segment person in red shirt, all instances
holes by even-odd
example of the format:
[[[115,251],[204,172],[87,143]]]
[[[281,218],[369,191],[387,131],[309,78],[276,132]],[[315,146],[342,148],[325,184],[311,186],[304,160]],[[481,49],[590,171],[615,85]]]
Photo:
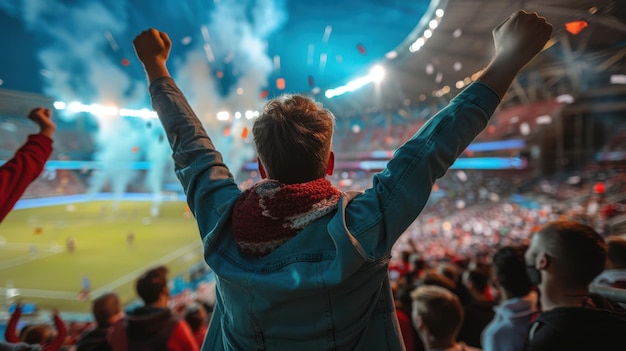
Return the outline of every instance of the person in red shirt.
[[[8,161],[0,167],[0,222],[5,218],[25,191],[29,184],[37,178],[43,170],[45,163],[52,153],[52,138],[55,131],[56,127],[51,118],[51,112],[48,108],[39,107],[34,109],[29,113],[28,118],[35,122],[39,127],[39,134],[29,135],[26,143],[18,149],[13,158]]]
[[[23,333],[22,340],[16,333],[17,325],[22,313],[22,304],[18,303],[15,310],[12,314],[7,325],[4,336],[7,342],[16,343],[24,342],[32,345],[36,344],[41,346],[41,351],[57,351],[63,345],[67,332],[64,322],[61,319],[59,313],[56,309],[54,309],[52,315],[56,329],[56,334],[54,331],[49,325],[44,324],[31,326],[30,329]]]
[[[192,331],[186,321],[176,317],[168,307],[170,298],[167,275],[168,271],[166,267],[160,266],[149,270],[137,279],[135,287],[138,294],[145,304],[129,312],[126,316],[126,331],[128,342],[128,349],[135,351],[198,351],[199,347]]]
[[[206,310],[201,304],[191,304],[186,310],[184,318],[193,333],[197,343],[199,347],[202,345],[208,328],[208,323],[210,319],[210,314]]]

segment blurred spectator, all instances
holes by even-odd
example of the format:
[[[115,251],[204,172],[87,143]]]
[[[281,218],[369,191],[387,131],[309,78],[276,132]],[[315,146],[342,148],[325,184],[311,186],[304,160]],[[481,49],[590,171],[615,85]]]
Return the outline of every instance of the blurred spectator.
[[[127,315],[127,327],[128,349],[134,351],[198,351],[199,347],[189,326],[185,321],[176,319],[168,307],[169,297],[169,292],[167,276],[168,271],[166,267],[160,266],[148,271],[138,278],[136,282],[136,290],[145,305],[134,310]]]
[[[413,252],[407,251],[402,251],[400,259],[394,262],[390,262],[389,270],[391,279],[395,279],[406,278],[411,271],[412,267],[411,268],[410,257]]]
[[[506,246],[497,251],[493,258],[493,264],[495,280],[502,300],[495,310],[495,317],[485,329],[482,335],[482,346],[484,351],[523,351],[529,326],[538,313],[537,306],[538,295],[532,290],[532,285],[526,273],[524,257],[526,246],[519,245],[517,246]]]
[[[416,280],[423,279],[426,273],[427,266],[425,260],[417,254],[415,252],[411,257],[410,261],[412,269],[409,274],[411,278],[409,282],[410,283]]]
[[[470,294],[470,299],[463,306],[465,317],[458,335],[458,339],[473,347],[481,347],[481,335],[486,326],[494,317],[494,310],[495,303],[487,297],[486,293],[489,281],[489,277],[485,271],[481,269],[473,269],[464,272],[462,281],[464,286],[467,288]]]
[[[426,273],[424,277],[420,282],[420,285],[433,285],[448,289],[452,292],[455,292],[457,289],[457,284],[452,280],[448,276],[431,271]]]
[[[192,304],[187,307],[185,314],[185,320],[191,329],[192,332],[198,345],[201,346],[204,340],[208,327],[208,323],[210,319],[211,315],[207,313],[204,306],[201,304]]]
[[[30,183],[36,179],[43,170],[45,163],[52,153],[52,137],[56,128],[50,117],[52,112],[48,109],[39,107],[33,110],[29,113],[28,118],[35,122],[39,127],[39,133],[29,136],[27,142],[15,153],[14,157],[0,167],[0,222],[4,219],[22,195]]]
[[[604,268],[606,257],[606,245],[600,235],[591,227],[571,221],[559,221],[550,223],[532,237],[530,246],[525,255],[527,273],[532,283],[538,285],[543,311],[530,328],[528,338],[528,351],[559,350],[626,350],[626,312],[617,304],[598,295],[589,293],[589,284]]]
[[[33,345],[41,345],[41,350],[46,351],[57,351],[63,344],[65,339],[66,333],[65,325],[61,319],[57,310],[54,310],[52,315],[56,329],[56,331],[49,326],[45,324],[26,326],[20,331],[19,338],[16,334],[16,328],[22,313],[22,304],[18,303],[15,310],[12,314],[5,330],[5,338],[7,342],[14,343],[22,342]]]
[[[449,279],[456,284],[459,280],[459,274],[458,267],[451,263],[447,262],[440,262],[436,267],[436,272],[443,275]]]
[[[92,305],[92,312],[97,325],[96,327],[84,333],[77,342],[76,351],[127,351],[127,342],[124,327],[124,315],[118,295],[114,293],[106,293],[95,299]]]
[[[605,270],[593,280],[592,285],[603,285],[622,289],[626,289],[626,240],[619,237],[612,237],[607,240],[607,256]]]
[[[437,286],[422,286],[410,293],[413,300],[413,321],[425,345],[425,350],[457,350],[474,351],[480,350],[466,345],[462,342],[458,343],[456,338],[461,326],[463,319],[463,309],[457,296],[448,290]]]
[[[403,286],[394,290],[394,303],[396,311],[396,315],[398,320],[403,341],[406,351],[424,351],[424,346],[413,325],[411,318],[411,307],[412,303],[411,296],[411,290],[409,286]]]

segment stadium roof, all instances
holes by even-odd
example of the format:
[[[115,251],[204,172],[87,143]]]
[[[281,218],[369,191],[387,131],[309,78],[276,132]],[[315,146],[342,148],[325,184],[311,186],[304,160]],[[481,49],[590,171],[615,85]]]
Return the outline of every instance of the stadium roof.
[[[498,0],[351,0],[343,1],[263,0],[163,1],[157,6],[152,2],[124,1],[90,1],[39,0],[26,2],[0,2],[0,44],[7,49],[0,59],[0,88],[46,94],[56,99],[141,105],[146,103],[145,77],[132,49],[132,38],[142,29],[154,27],[169,33],[174,44],[170,66],[185,91],[211,102],[218,107],[248,108],[265,98],[284,92],[304,92],[314,94],[341,115],[359,113],[368,108],[394,109],[398,106],[448,99],[487,63],[492,53],[491,29],[519,8],[544,14],[554,26],[554,45],[541,55],[513,87],[511,98],[520,101],[532,100],[542,89],[557,93],[580,91],[597,79],[609,81],[609,75],[626,72],[626,3],[620,0],[544,0],[538,1]],[[327,99],[324,92],[367,74],[376,63],[387,70],[380,90],[374,89],[372,83],[353,93]]]

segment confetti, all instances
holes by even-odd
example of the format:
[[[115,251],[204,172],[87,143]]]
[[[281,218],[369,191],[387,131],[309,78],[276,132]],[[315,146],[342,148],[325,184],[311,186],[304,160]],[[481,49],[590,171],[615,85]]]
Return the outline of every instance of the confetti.
[[[583,20],[578,20],[580,21],[574,21],[566,23],[565,26],[566,30],[570,33],[574,35],[578,35],[581,31],[587,27],[588,27],[588,23],[587,22]]]
[[[284,78],[278,78],[276,81],[276,85],[277,89],[282,90],[284,90],[286,86],[286,83]]]
[[[360,54],[364,55],[366,54],[366,50],[364,46],[360,43],[358,44],[357,45],[357,50],[358,50]]]

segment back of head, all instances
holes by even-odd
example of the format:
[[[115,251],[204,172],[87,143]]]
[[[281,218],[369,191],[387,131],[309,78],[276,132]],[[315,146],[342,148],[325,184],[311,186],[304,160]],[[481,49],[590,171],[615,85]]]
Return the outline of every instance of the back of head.
[[[516,245],[512,246],[506,246],[499,249],[494,255],[492,261],[495,276],[500,286],[505,289],[510,296],[510,298],[526,296],[532,288],[532,284],[526,272],[526,267],[524,257],[527,247],[523,245]]]
[[[43,344],[51,342],[52,338],[54,337],[54,333],[52,329],[49,325],[41,324],[31,326],[25,333],[24,332],[23,341],[28,344]]]
[[[94,300],[92,306],[92,313],[99,327],[106,327],[110,325],[111,318],[121,313],[122,311],[121,303],[117,294],[113,293],[105,293]]]
[[[148,271],[138,278],[136,282],[136,292],[146,305],[152,304],[158,301],[161,294],[167,286],[167,275],[168,271],[166,267],[163,266],[159,266]]]
[[[592,228],[583,224],[571,221],[556,221],[548,224],[537,233],[547,253],[553,256],[555,274],[565,288],[586,288],[593,279],[604,270],[607,248],[603,238]]]
[[[484,294],[487,288],[489,281],[489,276],[484,270],[480,269],[472,269],[464,272],[463,282],[468,289],[472,289],[478,293]]]
[[[207,313],[202,305],[193,304],[189,306],[185,312],[184,318],[187,323],[193,332],[197,331],[205,322],[207,317]]]
[[[607,240],[607,262],[612,269],[626,269],[626,240],[622,238],[618,237],[612,237]]]
[[[456,282],[452,280],[448,277],[442,274],[437,273],[432,271],[426,273],[422,281],[422,285],[430,285],[442,287],[447,289],[454,292],[457,288]]]
[[[270,101],[265,105],[263,113],[255,122],[253,128],[253,135],[259,158],[269,178],[285,184],[302,183],[322,178],[326,175],[328,161],[330,156],[334,119],[332,113],[310,99],[299,95],[286,95]]]
[[[463,320],[463,309],[457,296],[448,290],[444,288],[436,286],[422,286],[413,291],[411,295],[413,302],[413,316],[415,325],[419,325],[419,319],[424,324],[432,338],[438,340],[455,340]]]
[[[418,255],[417,254],[413,254],[411,257],[411,262],[413,266],[415,271],[421,271],[425,269],[426,269],[426,261]]]
[[[456,283],[458,279],[459,270],[458,269],[454,264],[447,262],[441,262],[437,264],[436,269],[437,273],[441,274],[447,277]]]

